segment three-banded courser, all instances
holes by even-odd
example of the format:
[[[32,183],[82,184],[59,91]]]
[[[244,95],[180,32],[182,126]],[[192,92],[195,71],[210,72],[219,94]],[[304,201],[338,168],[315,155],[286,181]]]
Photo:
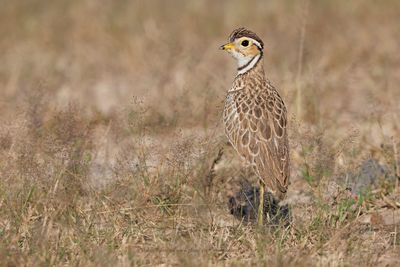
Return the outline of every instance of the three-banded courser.
[[[226,97],[223,117],[225,126],[225,132],[231,144],[243,159],[252,166],[260,182],[260,203],[258,211],[258,224],[263,225],[264,190],[269,190],[279,201],[285,197],[289,181],[289,150],[287,134],[287,112],[284,102],[277,91],[265,76],[263,65],[263,41],[253,32],[244,28],[240,28],[233,31],[229,37],[229,42],[220,48],[230,53],[237,60],[238,72]]]

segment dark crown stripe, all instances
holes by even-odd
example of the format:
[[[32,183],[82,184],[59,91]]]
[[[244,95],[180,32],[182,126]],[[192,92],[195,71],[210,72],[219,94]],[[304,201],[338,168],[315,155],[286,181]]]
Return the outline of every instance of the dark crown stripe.
[[[242,27],[235,30],[230,34],[229,39],[230,42],[233,42],[235,39],[243,37],[248,37],[253,39],[257,41],[261,45],[261,49],[259,50],[262,50],[264,46],[264,44],[260,37],[259,37],[253,32],[247,29]]]

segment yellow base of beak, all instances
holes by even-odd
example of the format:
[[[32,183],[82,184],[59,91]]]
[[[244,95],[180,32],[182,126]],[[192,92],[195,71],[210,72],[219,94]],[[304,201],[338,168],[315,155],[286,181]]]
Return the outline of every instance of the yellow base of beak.
[[[221,50],[226,50],[231,49],[235,47],[235,44],[233,43],[229,43],[225,44],[221,46],[220,47]]]

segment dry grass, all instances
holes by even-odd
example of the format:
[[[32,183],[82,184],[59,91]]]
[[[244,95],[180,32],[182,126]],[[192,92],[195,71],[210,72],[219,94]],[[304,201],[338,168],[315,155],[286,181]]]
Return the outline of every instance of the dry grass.
[[[0,74],[1,101],[0,107],[0,266],[50,266],[73,265],[88,266],[179,265],[356,266],[400,266],[399,206],[399,141],[400,60],[399,1],[234,1],[51,1],[5,1],[0,10],[1,57]],[[217,49],[233,28],[244,25],[261,34],[266,44],[266,70],[269,77],[280,90],[289,108],[292,169],[292,181],[287,200],[292,210],[292,226],[260,229],[250,224],[242,223],[228,213],[228,197],[235,193],[240,177],[249,177],[234,152],[226,144],[220,122],[222,103],[235,71],[234,61]],[[344,189],[354,180],[371,178],[376,184],[367,184],[358,192],[350,193]],[[361,167],[368,160],[379,163],[383,171],[374,172]],[[225,151],[221,159],[216,160],[222,147]]]

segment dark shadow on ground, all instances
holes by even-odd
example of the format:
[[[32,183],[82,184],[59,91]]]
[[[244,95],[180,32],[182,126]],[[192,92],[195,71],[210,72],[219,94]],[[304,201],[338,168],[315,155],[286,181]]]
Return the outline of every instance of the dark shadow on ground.
[[[240,220],[250,223],[256,223],[259,203],[259,197],[260,195],[259,188],[251,185],[247,180],[241,181],[241,186],[238,192],[234,196],[230,197],[228,205],[230,210],[230,213]],[[282,223],[286,226],[290,224],[291,220],[291,216],[290,211],[288,205],[281,205],[274,197],[271,192],[264,192],[264,224],[272,226],[275,225],[279,225]]]

